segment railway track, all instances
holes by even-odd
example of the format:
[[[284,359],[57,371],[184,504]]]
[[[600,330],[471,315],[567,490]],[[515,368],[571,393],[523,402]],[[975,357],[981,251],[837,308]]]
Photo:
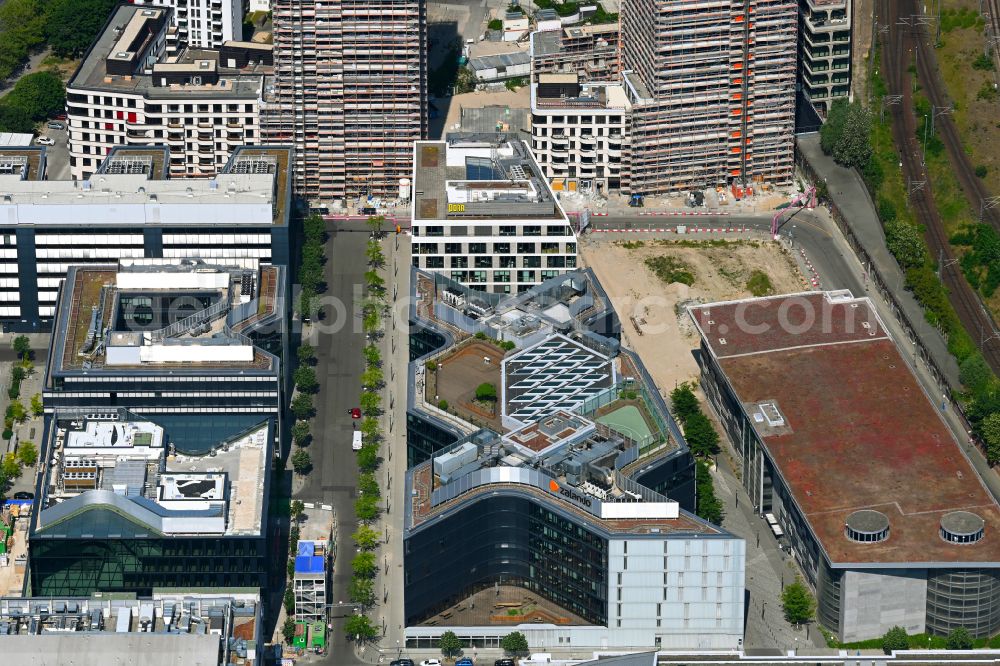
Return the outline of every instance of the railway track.
[[[918,77],[925,93],[934,107],[947,107],[942,85],[932,64],[936,62],[929,43],[929,29],[911,18],[919,12],[915,0],[878,0],[878,16],[885,17],[889,30],[882,49],[883,71],[890,94],[902,95],[902,103],[890,107],[893,120],[893,137],[900,154],[905,184],[919,221],[925,228],[925,237],[933,253],[945,259],[940,274],[960,321],[995,372],[1000,373],[1000,339],[994,336],[997,327],[976,292],[969,285],[957,264],[956,257],[947,237],[921,158],[921,147],[917,138],[917,122],[913,112],[913,97],[907,74],[910,62],[915,60]],[[947,150],[957,177],[974,209],[989,196],[964,155],[958,133],[950,117],[942,113],[936,118],[935,126]],[[984,210],[984,220],[1000,231],[1000,211]]]

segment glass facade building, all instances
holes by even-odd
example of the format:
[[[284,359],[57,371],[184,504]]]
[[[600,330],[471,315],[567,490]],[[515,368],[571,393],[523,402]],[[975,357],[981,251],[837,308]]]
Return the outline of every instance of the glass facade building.
[[[608,556],[608,539],[527,497],[512,493],[481,498],[427,527],[414,532],[405,540],[405,618],[408,625],[419,623],[478,590],[498,584],[515,584],[533,591],[594,624],[607,624]]]

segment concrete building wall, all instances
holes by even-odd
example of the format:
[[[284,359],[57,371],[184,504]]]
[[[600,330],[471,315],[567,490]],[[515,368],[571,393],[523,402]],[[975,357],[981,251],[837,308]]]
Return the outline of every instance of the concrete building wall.
[[[221,48],[223,41],[242,40],[242,25],[244,10],[243,0],[134,0],[133,4],[152,4],[173,7],[172,22],[177,28],[178,38],[190,46],[198,48]]]
[[[894,626],[901,626],[910,634],[923,632],[925,628],[926,607],[926,570],[900,570],[874,572],[853,570],[845,572],[842,581],[843,624],[840,639],[844,641],[858,641],[879,637]]]
[[[609,605],[608,620],[613,647],[653,645],[665,649],[689,648],[720,649],[737,647],[742,636],[745,544],[740,538],[723,539],[622,539],[609,541]]]

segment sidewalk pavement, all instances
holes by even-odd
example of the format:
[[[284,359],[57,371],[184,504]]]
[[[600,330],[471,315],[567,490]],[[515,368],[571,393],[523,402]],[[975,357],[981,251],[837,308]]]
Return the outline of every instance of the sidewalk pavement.
[[[775,649],[786,650],[801,647],[826,647],[825,639],[816,627],[795,628],[784,619],[780,597],[785,585],[794,581],[799,572],[793,558],[779,548],[777,541],[765,522],[755,513],[750,499],[732,470],[730,449],[726,448],[717,458],[719,463],[711,470],[717,496],[723,504],[724,511],[723,528],[744,539],[746,543],[746,589],[749,593],[744,640],[744,649]]]
[[[407,462],[406,424],[409,352],[408,300],[410,285],[410,237],[403,235],[388,235],[384,243],[390,293],[391,313],[386,323],[386,335],[382,338],[383,372],[386,379],[386,409],[381,424],[385,434],[381,454],[383,461],[381,473],[385,474],[384,492],[386,504],[377,527],[385,538],[379,553],[380,565],[375,584],[377,599],[372,619],[382,632],[377,646],[369,645],[355,651],[358,657],[371,663],[393,660],[400,651],[405,651],[403,592],[404,582],[403,557],[403,532],[405,497],[405,478]]]

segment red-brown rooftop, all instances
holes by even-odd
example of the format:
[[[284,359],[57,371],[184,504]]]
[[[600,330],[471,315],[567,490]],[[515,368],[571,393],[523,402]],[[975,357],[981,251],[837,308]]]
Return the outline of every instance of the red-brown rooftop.
[[[917,380],[866,299],[828,299],[823,293],[707,305],[690,310],[706,342],[758,432],[778,470],[832,563],[1000,562],[1000,512]],[[942,538],[941,519],[955,511],[968,511],[984,520],[983,538],[972,543],[951,543]],[[875,510],[888,517],[888,536],[862,543],[848,538],[845,528],[849,516],[863,510]],[[773,403],[783,422],[778,428],[752,416],[764,403]],[[803,315],[812,309],[812,322]]]

